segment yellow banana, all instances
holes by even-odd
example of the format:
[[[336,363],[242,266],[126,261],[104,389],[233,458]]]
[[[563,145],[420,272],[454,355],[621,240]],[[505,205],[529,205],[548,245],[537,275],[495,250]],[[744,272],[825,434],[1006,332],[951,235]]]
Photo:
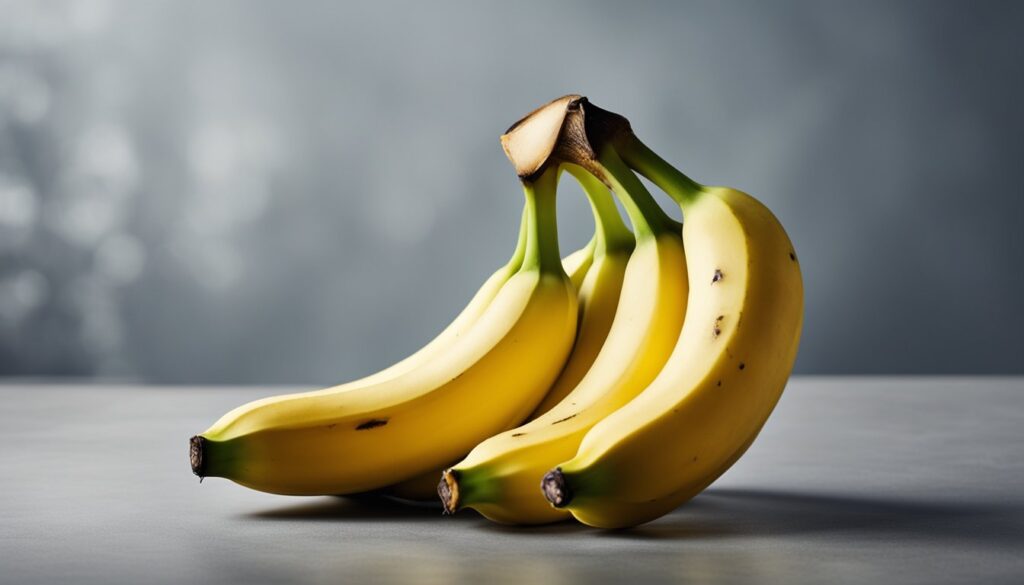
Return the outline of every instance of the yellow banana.
[[[551,507],[538,489],[540,477],[552,466],[574,455],[585,433],[600,420],[632,399],[655,378],[670,354],[683,324],[687,293],[687,270],[678,224],[667,217],[641,183],[611,151],[599,160],[573,158],[598,173],[620,198],[632,222],[636,236],[636,248],[628,258],[624,254],[596,257],[587,278],[596,288],[605,285],[600,279],[606,274],[615,275],[622,284],[617,308],[607,312],[615,316],[606,339],[591,367],[573,389],[548,412],[529,423],[486,440],[444,475],[438,491],[448,512],[464,507],[473,508],[488,518],[503,523],[545,523],[567,518],[568,512]],[[606,191],[607,187],[581,166],[567,165],[587,191]],[[564,124],[583,126],[582,109],[569,111]]]
[[[781,395],[796,356],[802,323],[803,292],[800,270],[792,244],[776,217],[755,198],[731,188],[699,186],[661,159],[635,138],[625,119],[585,104],[588,114],[601,119],[603,128],[617,128],[608,141],[628,165],[651,180],[679,203],[684,213],[683,240],[689,263],[690,286],[689,303],[684,327],[669,361],[657,378],[635,399],[594,426],[583,440],[576,454],[543,477],[542,490],[553,505],[566,510],[585,524],[605,528],[627,527],[649,521],[667,513],[700,492],[731,466],[754,440]]]
[[[609,192],[599,183],[585,191],[594,217],[596,234],[586,246],[563,259],[563,266],[577,292],[579,315],[576,339],[569,359],[542,402],[526,420],[531,420],[546,412],[563,398],[579,381],[590,368],[610,329],[622,283],[625,261],[633,247],[633,236],[625,226]],[[439,468],[382,490],[383,494],[414,501],[437,501],[438,480],[445,468]],[[599,276],[587,277],[596,260]],[[588,175],[590,182],[596,180]]]
[[[555,383],[535,410],[527,420],[532,420],[544,414],[561,401],[583,378],[589,370],[601,349],[610,330],[623,283],[626,262],[635,245],[634,235],[625,226],[609,191],[592,176],[581,169],[571,171],[581,176],[580,180],[594,215],[595,233],[591,264],[585,276],[577,286],[579,309],[577,336],[570,357]]]
[[[596,238],[582,248],[562,259],[563,267],[577,293],[579,312],[576,343],[568,363],[573,361],[579,342],[585,335],[585,329],[591,320],[586,309],[588,302],[582,287],[587,273],[593,261]],[[394,485],[381,489],[382,494],[409,501],[437,502],[437,486],[438,478],[447,466],[434,469]],[[559,387],[559,381],[565,376],[565,368],[552,388]],[[551,390],[545,397],[545,402],[550,394]],[[592,325],[589,329],[595,329]],[[539,407],[534,411],[542,409]]]
[[[576,295],[558,256],[555,198],[557,169],[523,182],[527,205],[526,245],[521,265],[472,324],[443,352],[405,372],[368,385],[344,386],[255,401],[229,412],[204,433],[190,440],[190,461],[199,476],[225,477],[250,488],[273,493],[301,495],[358,493],[394,484],[437,468],[469,451],[478,441],[515,424],[534,409],[561,370],[574,340],[577,315]]]
[[[490,276],[478,290],[459,314],[433,339],[414,353],[393,365],[368,376],[334,387],[334,391],[349,390],[374,384],[397,377],[402,374],[413,370],[441,354],[473,325],[497,295],[501,288],[521,267],[526,248],[527,210],[524,206],[517,245],[510,260]],[[586,272],[593,260],[593,249],[596,242],[592,241],[563,259],[563,266],[571,281],[577,287],[581,285]]]
[[[392,379],[417,368],[443,352],[472,326],[497,295],[501,288],[521,267],[526,248],[527,238],[526,230],[528,215],[524,207],[517,245],[511,259],[488,278],[454,320],[432,340],[414,353],[389,367],[357,380],[333,387],[334,391],[346,391]],[[584,248],[571,255],[584,262],[589,255]]]

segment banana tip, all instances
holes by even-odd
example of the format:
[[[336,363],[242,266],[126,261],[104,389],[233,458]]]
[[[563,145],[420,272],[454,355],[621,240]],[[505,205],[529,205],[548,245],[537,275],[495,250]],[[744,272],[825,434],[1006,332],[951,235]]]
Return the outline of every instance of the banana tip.
[[[189,456],[191,468],[194,474],[202,480],[205,476],[205,472],[204,449],[206,441],[203,437],[197,435],[190,438],[189,443]]]
[[[442,503],[444,514],[452,514],[458,509],[459,503],[459,492],[457,478],[457,472],[451,469],[448,469],[443,472],[437,489],[438,495]]]
[[[554,508],[563,508],[569,504],[572,498],[572,494],[562,470],[559,467],[546,473],[540,485],[545,497],[551,504]]]

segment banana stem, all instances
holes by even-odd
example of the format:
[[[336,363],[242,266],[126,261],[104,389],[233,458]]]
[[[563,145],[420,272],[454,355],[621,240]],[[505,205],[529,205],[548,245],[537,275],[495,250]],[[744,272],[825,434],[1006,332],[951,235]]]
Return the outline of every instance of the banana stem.
[[[582,167],[568,163],[563,166],[581,185],[589,201],[595,222],[595,246],[594,251],[595,257],[612,251],[625,250],[631,250],[635,243],[633,235],[625,225],[607,186],[591,173]]]
[[[680,205],[684,209],[693,203],[703,190],[703,186],[690,178],[674,167],[641,142],[636,136],[631,136],[617,144],[617,152],[626,165],[650,180]]]
[[[573,494],[569,487],[561,468],[556,468],[550,471],[542,478],[541,489],[545,497],[554,508],[563,508],[569,505],[572,499]]]
[[[190,463],[193,473],[202,480],[206,477],[230,477],[238,459],[238,447],[230,441],[214,441],[202,435],[190,437],[189,444]]]
[[[506,266],[513,272],[517,271],[521,267],[526,253],[527,243],[527,236],[529,216],[529,208],[524,204],[516,247],[515,248],[512,256]]]
[[[538,269],[542,272],[564,275],[558,244],[556,195],[559,170],[555,165],[543,172],[535,181],[523,180],[528,216],[527,227],[527,241],[522,270]]]
[[[664,211],[639,179],[619,156],[615,150],[609,146],[603,149],[596,161],[611,189],[620,199],[632,223],[637,242],[646,237],[654,237],[666,231],[678,231],[678,226]]]
[[[189,442],[190,450],[189,454],[191,467],[194,474],[202,479],[206,474],[206,465],[205,448],[206,439],[198,435],[190,438]]]
[[[441,480],[438,485],[438,495],[442,503],[444,514],[453,514],[460,509],[460,497],[456,471],[451,469],[446,469],[442,474]]]

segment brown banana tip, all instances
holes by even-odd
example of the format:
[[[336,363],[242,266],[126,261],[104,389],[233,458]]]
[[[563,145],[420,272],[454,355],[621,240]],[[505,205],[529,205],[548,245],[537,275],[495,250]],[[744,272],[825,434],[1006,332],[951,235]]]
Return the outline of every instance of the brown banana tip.
[[[572,494],[565,477],[560,468],[556,468],[544,475],[541,484],[541,488],[545,497],[551,504],[554,508],[562,508],[566,506],[571,502]]]
[[[204,449],[206,441],[203,437],[197,435],[190,438],[189,443],[189,456],[191,468],[194,474],[202,480],[205,476],[205,470]]]
[[[457,478],[457,472],[451,469],[447,469],[441,473],[442,475],[438,485],[437,491],[443,507],[443,513],[447,515],[453,514],[458,508],[459,504],[459,492]]]

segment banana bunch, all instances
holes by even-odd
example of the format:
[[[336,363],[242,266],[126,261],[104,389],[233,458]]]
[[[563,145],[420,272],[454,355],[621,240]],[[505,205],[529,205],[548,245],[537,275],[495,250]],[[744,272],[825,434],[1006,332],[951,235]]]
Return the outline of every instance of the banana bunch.
[[[382,493],[409,499],[425,499],[434,485],[446,513],[470,507],[498,523],[541,524],[572,517],[597,528],[629,527],[658,518],[699,493],[732,465],[753,442],[780,397],[796,357],[802,322],[803,292],[799,265],[791,243],[775,216],[755,198],[734,189],[699,185],[674,168],[638,140],[625,117],[600,109],[579,95],[568,95],[547,104],[514,124],[501,141],[521,180],[526,201],[517,245],[510,261],[492,275],[449,326],[418,352],[380,373],[333,388],[254,401],[229,412],[205,432],[190,439],[190,463],[196,475],[224,477],[256,490],[292,495]],[[554,197],[562,171],[579,181],[595,215],[595,235],[587,246],[561,260],[558,247]],[[667,216],[635,173],[644,176],[681,206],[685,226]],[[624,225],[614,200],[626,211],[632,231]]]

